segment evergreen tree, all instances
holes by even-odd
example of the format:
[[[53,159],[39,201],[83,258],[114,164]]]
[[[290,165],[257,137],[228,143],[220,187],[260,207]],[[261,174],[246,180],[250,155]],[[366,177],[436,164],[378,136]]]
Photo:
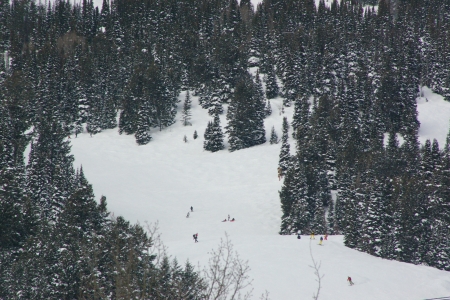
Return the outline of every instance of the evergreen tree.
[[[182,114],[182,119],[181,119],[184,126],[193,125],[190,123],[191,115],[191,102],[192,102],[190,98],[189,91],[187,91],[183,107]]]
[[[32,143],[27,170],[27,192],[31,200],[40,210],[40,214],[44,219],[53,220],[57,219],[65,203],[72,192],[74,187],[73,183],[74,173],[72,163],[74,159],[70,152],[70,146],[60,125],[43,123],[38,129],[39,136],[36,141]]]
[[[216,114],[213,121],[208,122],[208,123],[204,136],[205,139],[204,144],[204,149],[208,151],[214,152],[225,149],[224,148],[223,141],[223,135],[222,130],[220,124],[220,119],[218,114]]]
[[[334,201],[332,200],[331,199],[327,212],[327,228],[326,233],[332,234],[336,234],[336,225],[334,205]]]
[[[257,90],[254,83],[249,74],[245,74],[239,81],[236,86],[227,114],[228,125],[226,127],[226,131],[229,136],[230,151],[233,151],[261,144],[266,141],[264,125],[264,106],[258,96]]]
[[[267,100],[266,105],[264,111],[265,111],[265,115],[268,116],[272,114],[272,108],[270,102],[270,100]]]
[[[272,66],[269,70],[266,80],[266,95],[268,99],[272,99],[278,96],[279,92],[279,88],[277,83],[276,78],[274,67]]]
[[[269,139],[270,144],[277,144],[279,142],[277,133],[276,132],[274,126],[272,126],[270,140]]]
[[[285,174],[288,169],[290,162],[291,157],[290,152],[290,146],[288,140],[288,133],[289,125],[286,117],[283,118],[282,131],[282,137],[281,139],[282,143],[280,152],[279,157],[279,167],[281,170],[283,175]]]
[[[294,234],[299,232],[309,232],[311,229],[310,225],[311,217],[308,205],[309,200],[308,193],[308,187],[306,181],[306,175],[300,161],[296,157],[293,164],[288,169],[281,191],[279,192],[282,211],[283,213],[281,225],[280,234]]]

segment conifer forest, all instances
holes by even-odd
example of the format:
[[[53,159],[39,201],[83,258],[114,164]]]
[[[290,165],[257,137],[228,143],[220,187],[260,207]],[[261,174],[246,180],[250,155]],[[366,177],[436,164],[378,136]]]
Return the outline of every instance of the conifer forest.
[[[105,197],[95,199],[92,187],[80,166],[74,166],[68,136],[86,132],[95,136],[107,129],[117,129],[117,134],[132,135],[140,147],[152,147],[152,132],[161,131],[180,121],[187,127],[192,120],[191,105],[193,95],[212,118],[204,132],[197,132],[204,140],[204,151],[236,151],[265,143],[280,144],[279,172],[283,182],[279,195],[282,212],[279,235],[313,232],[344,235],[345,246],[383,258],[450,270],[450,132],[445,146],[432,139],[420,144],[416,99],[425,85],[450,102],[450,0],[264,0],[254,8],[250,0],[106,0],[101,7],[94,7],[92,0],[73,1],[0,0],[0,299],[208,299],[208,281],[188,263],[181,265],[174,259],[149,252],[157,241],[145,227],[110,215]],[[282,97],[284,107],[293,107],[292,123],[284,117],[280,137],[265,130],[264,119],[272,113],[270,99]],[[176,114],[181,91],[188,91],[182,102],[182,116]],[[219,116],[226,116],[227,123],[222,125]]]

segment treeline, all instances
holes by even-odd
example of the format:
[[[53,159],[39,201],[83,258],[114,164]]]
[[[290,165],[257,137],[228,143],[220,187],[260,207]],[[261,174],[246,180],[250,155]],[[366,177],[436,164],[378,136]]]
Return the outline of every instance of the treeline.
[[[322,4],[318,7],[313,35],[304,34],[312,30],[285,30],[292,38],[280,34],[281,50],[279,69],[284,77],[285,105],[294,104],[293,123],[284,122],[279,168],[286,177],[280,195],[283,213],[280,234],[287,234],[312,232],[344,235],[345,245],[380,257],[418,264],[425,264],[450,271],[449,223],[450,209],[450,134],[444,147],[428,140],[422,147],[418,140],[419,123],[417,119],[416,100],[420,93],[420,86],[427,85],[448,98],[449,66],[443,57],[448,57],[449,1],[420,2],[414,1],[400,1],[394,10],[384,1],[380,1],[377,14],[369,10],[364,12],[360,7],[333,2],[329,9]],[[291,157],[288,139],[289,131],[295,139],[295,154]],[[332,190],[336,195],[336,201],[332,201]],[[285,22],[292,22],[288,16]]]
[[[338,89],[346,89],[352,79],[359,93],[364,89],[383,90],[382,117],[386,127],[403,132],[413,118],[418,85],[427,86],[445,97],[450,97],[449,0],[415,1],[380,1],[377,11],[360,6],[372,1],[332,1],[328,8],[323,0],[316,9],[313,0],[265,0],[255,10],[249,0],[233,0],[157,1],[105,0],[101,8],[94,7],[92,1],[85,0],[80,4],[59,0],[44,6],[31,0],[14,0],[10,3],[3,1],[0,8],[0,52],[13,60],[8,71],[2,63],[0,80],[4,101],[19,106],[29,123],[36,124],[45,118],[61,123],[66,132],[80,133],[84,128],[92,134],[118,126],[120,133],[135,134],[138,145],[150,142],[152,128],[162,129],[176,122],[177,98],[181,90],[194,90],[202,106],[213,115],[225,112],[221,105],[243,97],[260,97],[257,102],[283,95],[287,107],[303,96],[336,95]],[[248,67],[258,67],[260,73],[264,74],[266,90],[258,96],[258,84],[255,79],[250,95],[236,95],[238,84],[249,86]],[[250,146],[263,142],[261,137],[251,137]],[[250,118],[256,123],[261,123],[259,112]],[[227,119],[233,123],[238,114],[230,114]],[[283,86],[280,91],[277,81],[277,75]],[[121,112],[118,125],[115,117]]]
[[[105,196],[97,204],[91,186],[86,179],[81,168],[75,171],[72,166],[73,158],[67,137],[61,126],[42,124],[34,131],[28,163],[25,167],[23,154],[25,142],[30,140],[31,136],[14,136],[13,122],[6,108],[2,107],[0,111],[0,200],[1,207],[0,230],[0,298],[7,299],[199,299],[205,294],[206,282],[188,262],[182,267],[163,253],[156,253],[154,242],[148,231],[139,225],[132,225],[121,217],[111,218],[107,209]]]

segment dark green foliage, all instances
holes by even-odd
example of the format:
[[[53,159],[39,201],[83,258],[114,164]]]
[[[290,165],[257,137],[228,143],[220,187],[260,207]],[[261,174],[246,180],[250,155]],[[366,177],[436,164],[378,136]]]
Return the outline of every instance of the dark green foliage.
[[[74,190],[74,171],[72,165],[74,159],[70,152],[70,146],[65,133],[59,125],[54,123],[50,124],[43,123],[37,130],[38,136],[36,141],[32,143],[30,155],[27,170],[27,193],[32,203],[38,207],[42,217],[54,220],[58,218],[65,203]]]
[[[272,114],[272,108],[270,102],[270,100],[267,100],[265,108],[265,115],[268,116]]]
[[[229,137],[230,151],[233,151],[265,143],[266,139],[265,135],[264,122],[265,115],[264,110],[264,104],[258,95],[257,89],[252,79],[249,74],[245,74],[240,79],[236,86],[227,114],[228,125],[225,128]]]
[[[214,152],[225,149],[224,148],[223,141],[223,135],[222,130],[220,124],[220,119],[218,114],[216,114],[213,121],[208,122],[208,124],[204,134],[204,149],[208,151]]]
[[[182,118],[181,120],[184,126],[192,125],[190,121],[191,119],[191,105],[192,103],[190,97],[189,91],[187,91],[183,106],[182,114]]]
[[[288,141],[288,135],[289,125],[286,117],[283,118],[282,131],[282,136],[281,141],[282,143],[280,152],[279,157],[279,168],[281,168],[282,174],[285,174],[288,169],[291,158],[290,149],[290,145]]]
[[[295,158],[293,163],[288,170],[285,178],[283,186],[280,192],[281,207],[283,212],[280,234],[295,234],[299,231],[303,233],[308,232],[311,230],[310,224],[311,218],[309,207],[308,187],[306,181],[305,172],[298,158]]]
[[[267,75],[266,82],[266,95],[268,99],[271,99],[277,97],[279,93],[279,88],[276,79],[275,71],[272,66]]]
[[[274,125],[271,130],[270,141],[269,139],[270,144],[277,144],[279,141],[278,136],[275,130]]]

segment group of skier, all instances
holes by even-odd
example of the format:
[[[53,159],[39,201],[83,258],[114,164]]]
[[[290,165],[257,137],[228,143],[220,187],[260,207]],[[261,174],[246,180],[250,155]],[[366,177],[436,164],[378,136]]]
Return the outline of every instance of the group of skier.
[[[186,216],[186,218],[189,218],[190,215],[190,212],[194,212],[193,211],[193,206],[190,207],[190,211],[189,213],[189,210]]]
[[[323,240],[327,240],[328,236],[328,234],[324,234],[326,235],[320,237],[319,245],[322,245],[323,241]],[[347,281],[348,281],[350,286],[354,285],[354,284],[350,276],[348,276]],[[315,235],[313,231],[312,231],[310,235],[310,239],[315,239]],[[300,230],[297,234],[297,239],[301,239],[301,233]]]
[[[321,235],[319,245],[322,245],[323,240],[327,240],[328,236],[328,234],[326,234],[322,237]],[[314,232],[311,232],[310,237],[310,239],[315,239],[315,235]],[[300,239],[301,239],[301,234],[300,230],[297,234],[297,238]]]
[[[232,218],[230,221],[230,215],[228,215],[228,219],[226,218],[221,222],[228,222],[226,221],[234,222],[235,220],[235,218]]]
[[[230,219],[230,215],[228,215],[228,220],[227,218],[222,221],[223,222],[228,222],[226,221],[233,222],[235,221],[235,218]],[[193,234],[193,238],[196,244],[198,241],[198,233],[194,233],[196,234]],[[186,218],[189,218],[191,212],[193,212],[193,206],[191,206],[189,211],[188,212],[186,216]]]

